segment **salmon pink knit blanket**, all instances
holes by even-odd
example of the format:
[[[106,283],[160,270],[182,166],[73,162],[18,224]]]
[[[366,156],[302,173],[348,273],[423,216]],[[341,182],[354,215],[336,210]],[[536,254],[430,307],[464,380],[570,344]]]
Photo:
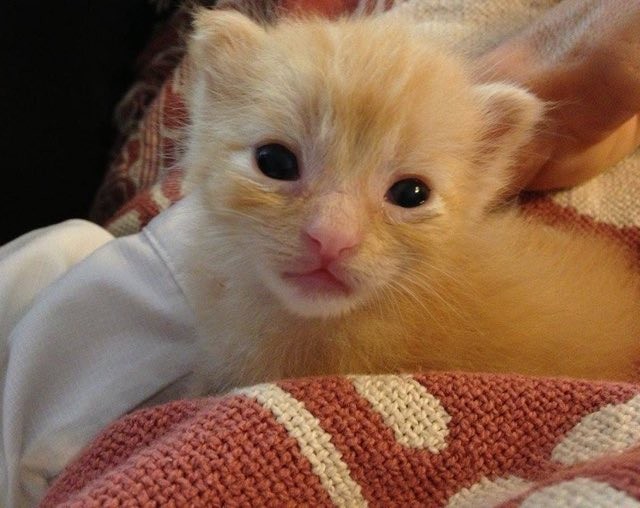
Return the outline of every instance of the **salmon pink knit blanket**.
[[[219,398],[179,401],[135,412],[108,427],[56,481],[41,506],[89,507],[106,506],[154,507],[265,506],[450,506],[583,506],[640,507],[640,385],[489,375],[438,373],[410,376],[364,376],[305,379],[253,386]]]

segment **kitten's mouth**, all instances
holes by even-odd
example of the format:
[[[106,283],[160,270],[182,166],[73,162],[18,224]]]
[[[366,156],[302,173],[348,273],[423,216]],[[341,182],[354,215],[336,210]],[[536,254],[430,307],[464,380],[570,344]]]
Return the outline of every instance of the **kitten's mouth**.
[[[320,268],[306,273],[299,273],[285,272],[282,278],[300,289],[303,294],[312,296],[321,294],[340,295],[349,295],[353,290],[344,282],[326,268]]]

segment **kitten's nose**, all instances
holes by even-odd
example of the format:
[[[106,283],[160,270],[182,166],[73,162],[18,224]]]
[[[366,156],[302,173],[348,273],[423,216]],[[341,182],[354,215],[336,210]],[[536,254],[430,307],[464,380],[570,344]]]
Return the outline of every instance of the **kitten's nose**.
[[[315,213],[313,218],[305,227],[303,233],[306,238],[307,244],[312,253],[319,255],[323,263],[328,263],[343,257],[352,249],[358,246],[362,239],[362,232],[358,212],[353,203],[346,202],[343,195],[324,197],[322,208]]]
[[[357,246],[360,243],[359,236],[350,231],[314,228],[310,231],[308,230],[304,232],[308,238],[311,250],[319,255],[323,262],[331,262],[345,256],[350,249]]]

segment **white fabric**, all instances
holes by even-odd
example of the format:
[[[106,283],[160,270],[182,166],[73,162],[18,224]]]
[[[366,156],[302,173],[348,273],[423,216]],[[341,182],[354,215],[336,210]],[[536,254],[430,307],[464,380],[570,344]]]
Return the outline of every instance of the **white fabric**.
[[[0,312],[0,337],[6,337],[38,292],[96,249],[113,238],[111,234],[95,224],[81,220],[70,220],[58,225],[40,229],[28,233],[8,244],[0,247],[0,262],[2,266],[2,275],[0,279],[0,295],[8,297],[1,299]]]
[[[157,217],[142,233],[114,240],[100,227],[81,221],[68,222],[32,233],[0,248],[0,387],[2,396],[0,442],[0,507],[33,506],[43,494],[49,482],[89,441],[104,426],[153,397],[160,403],[168,397],[157,397],[171,384],[173,398],[182,395],[175,388],[176,382],[187,379],[193,365],[195,337],[192,314],[163,256],[171,250],[161,246],[163,236],[179,242],[173,211],[180,208],[181,203]]]
[[[58,225],[33,231],[0,248],[0,387],[4,393],[10,350],[8,337],[15,325],[22,317],[40,291],[96,249],[113,238],[111,234],[94,224],[80,220],[71,220]],[[4,506],[8,499],[9,491],[7,486],[9,462],[5,454],[6,442],[17,437],[5,435],[2,427],[9,422],[4,417],[4,396],[3,403],[0,407],[0,415],[3,425],[0,430],[0,506]]]

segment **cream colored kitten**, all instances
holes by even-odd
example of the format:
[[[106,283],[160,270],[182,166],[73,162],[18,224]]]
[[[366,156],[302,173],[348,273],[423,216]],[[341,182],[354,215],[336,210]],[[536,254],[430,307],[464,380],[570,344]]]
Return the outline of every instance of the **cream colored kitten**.
[[[319,20],[285,21],[267,29],[234,12],[202,11],[197,17],[189,53],[193,73],[189,101],[192,124],[186,158],[187,184],[201,204],[194,214],[192,239],[178,265],[201,328],[203,354],[199,372],[208,391],[285,377],[338,373],[365,373],[449,369],[621,379],[635,379],[640,352],[640,285],[626,253],[597,239],[546,227],[511,212],[487,212],[506,182],[506,171],[515,152],[527,141],[544,108],[531,94],[508,84],[473,84],[466,63],[405,22],[382,17],[331,22]]]

